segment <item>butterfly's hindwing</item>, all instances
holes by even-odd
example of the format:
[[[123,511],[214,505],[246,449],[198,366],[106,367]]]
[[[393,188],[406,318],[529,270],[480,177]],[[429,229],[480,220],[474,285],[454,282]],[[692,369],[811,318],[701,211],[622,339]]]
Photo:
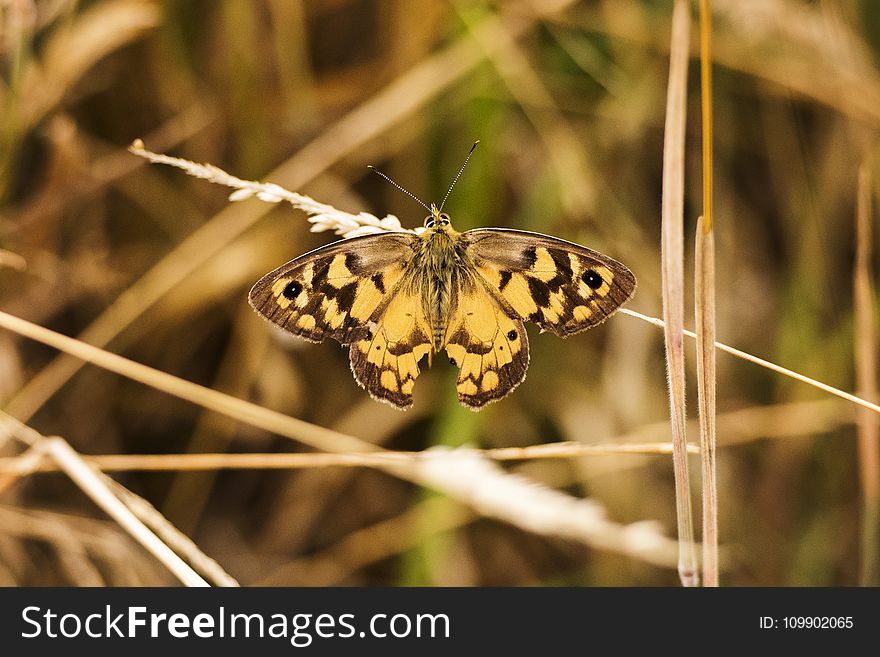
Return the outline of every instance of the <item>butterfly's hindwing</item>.
[[[422,301],[414,291],[410,276],[405,280],[388,303],[368,326],[369,332],[366,337],[353,343],[350,348],[350,364],[356,381],[376,399],[387,402],[396,407],[404,409],[412,405],[412,393],[415,379],[419,373],[418,362],[432,350],[430,325],[424,315]]]
[[[386,233],[359,237],[331,244],[303,255],[264,276],[254,286],[249,295],[249,302],[260,315],[284,329],[311,341],[320,342],[327,336],[347,345],[368,335],[367,324],[390,298],[403,276],[418,238],[409,233]]]
[[[459,402],[472,409],[477,410],[486,404],[504,397],[524,380],[529,361],[528,338],[521,320],[510,315],[476,279],[466,275],[461,280],[444,340],[445,348],[452,364],[459,368],[457,387]]]
[[[534,233],[505,229],[477,229],[465,232],[461,238],[477,272],[488,286],[517,317],[538,324],[541,328],[563,337],[588,329],[604,321],[632,296],[636,285],[635,278],[630,270],[620,263],[595,251],[555,238]]]

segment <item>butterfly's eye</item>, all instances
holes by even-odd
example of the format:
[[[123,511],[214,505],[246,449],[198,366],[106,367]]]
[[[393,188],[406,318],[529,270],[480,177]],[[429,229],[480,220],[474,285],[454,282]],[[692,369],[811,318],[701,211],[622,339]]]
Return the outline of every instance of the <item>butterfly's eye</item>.
[[[435,222],[432,214],[425,218],[424,226],[427,228],[431,228],[434,226]]]
[[[442,225],[448,225],[451,223],[449,215],[445,214],[446,213],[441,213],[440,215],[440,219],[439,223]]]

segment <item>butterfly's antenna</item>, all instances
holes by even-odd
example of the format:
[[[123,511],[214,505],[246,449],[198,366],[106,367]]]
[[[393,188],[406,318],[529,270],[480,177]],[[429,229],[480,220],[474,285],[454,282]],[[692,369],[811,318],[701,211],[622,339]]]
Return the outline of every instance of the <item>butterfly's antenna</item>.
[[[367,168],[379,175],[401,191],[412,198],[420,204],[431,213],[431,208],[417,197],[388,176],[371,165],[367,165]]]
[[[439,209],[441,211],[445,203],[448,198],[450,193],[460,177],[471,155],[479,143],[479,140],[476,140],[470,150],[457,174],[451,184],[445,195]]]

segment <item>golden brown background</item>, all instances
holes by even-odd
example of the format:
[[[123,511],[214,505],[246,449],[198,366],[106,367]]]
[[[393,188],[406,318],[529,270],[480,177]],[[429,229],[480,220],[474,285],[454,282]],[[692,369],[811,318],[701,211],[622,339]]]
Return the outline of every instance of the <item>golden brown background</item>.
[[[373,163],[427,202],[440,199],[474,139],[481,144],[446,205],[456,227],[507,226],[547,233],[590,246],[626,263],[640,280],[632,309],[660,315],[659,216],[671,1],[470,1],[93,0],[2,1],[0,112],[0,309],[64,333],[82,338],[160,370],[392,449],[420,450],[433,445],[524,446],[567,440],[598,444],[670,440],[662,332],[627,315],[565,341],[530,330],[532,361],[526,382],[506,399],[475,415],[456,404],[453,369],[441,359],[418,379],[415,408],[404,414],[373,401],[352,381],[345,349],[283,339],[248,308],[245,293],[260,275],[332,238],[310,233],[303,212],[254,200],[229,205],[228,190],[137,158],[124,149],[137,136],[152,150],[214,164],[241,178],[272,181],[350,212],[394,213],[409,227],[420,225],[425,211],[365,168]],[[855,389],[853,287],[857,169],[874,158],[880,124],[880,15],[873,1],[714,0],[715,167],[718,339],[848,391]],[[517,529],[367,467],[113,474],[122,484],[144,496],[244,585],[676,585],[676,570]],[[718,354],[719,496],[723,585],[852,585],[860,582],[861,516],[854,406],[756,366]],[[0,330],[0,403],[43,435],[61,435],[83,454],[298,451],[297,443],[245,426],[96,367],[45,379],[58,352]],[[0,491],[0,583],[6,585],[173,584],[177,581],[60,473],[30,473]],[[597,499],[616,522],[659,519],[667,535],[675,534],[672,468],[669,456],[599,456],[508,463],[503,467],[579,497]],[[689,255],[701,207],[699,68],[692,58],[687,126],[686,243]],[[16,456],[23,448],[4,435],[1,455]]]

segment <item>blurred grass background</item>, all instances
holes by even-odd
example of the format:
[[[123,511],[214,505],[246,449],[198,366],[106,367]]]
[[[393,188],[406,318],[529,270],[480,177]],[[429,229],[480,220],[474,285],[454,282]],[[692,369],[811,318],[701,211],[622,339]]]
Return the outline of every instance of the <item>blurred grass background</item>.
[[[136,321],[109,320],[109,349],[190,380],[394,449],[420,450],[433,445],[525,446],[564,440],[601,444],[647,436],[669,440],[662,332],[625,315],[566,341],[530,330],[532,360],[527,380],[515,393],[476,415],[457,406],[453,370],[441,360],[418,379],[415,408],[404,414],[372,401],[352,380],[346,352],[335,343],[311,345],[277,336],[246,305],[246,291],[260,275],[330,238],[309,233],[302,213],[253,201],[228,206],[226,190],[135,158],[124,149],[137,136],[151,149],[218,166],[241,178],[270,180],[350,212],[394,213],[410,228],[421,224],[424,210],[365,169],[373,163],[427,202],[440,199],[474,139],[482,141],[446,206],[457,229],[502,225],[552,234],[601,251],[629,265],[640,281],[632,308],[659,317],[659,209],[671,2],[542,0],[506,2],[216,0],[96,0],[92,2],[7,0],[1,3],[0,192],[0,309],[74,336],[123,299]],[[880,116],[880,19],[873,1],[714,0],[715,194],[719,339],[845,390],[855,388],[852,289],[858,168],[875,157]],[[674,585],[676,573],[480,518],[370,468],[189,473],[122,473],[117,479],[152,502],[243,584]],[[860,510],[854,407],[722,353],[718,362],[720,540],[724,546],[722,585],[847,585],[859,582]],[[293,443],[248,428],[99,369],[86,366],[55,392],[33,379],[57,354],[3,331],[0,336],[0,403],[45,435],[62,435],[83,454],[290,451]],[[0,584],[166,584],[175,581],[61,475],[37,473],[0,495]],[[676,526],[670,457],[596,456],[507,466],[551,486],[601,501],[615,521],[659,519],[671,534]],[[255,217],[244,231],[216,239],[193,271],[166,272],[169,291],[147,300],[132,286],[199,228],[238,214]],[[691,61],[685,213],[689,254],[701,205],[699,71]]]

